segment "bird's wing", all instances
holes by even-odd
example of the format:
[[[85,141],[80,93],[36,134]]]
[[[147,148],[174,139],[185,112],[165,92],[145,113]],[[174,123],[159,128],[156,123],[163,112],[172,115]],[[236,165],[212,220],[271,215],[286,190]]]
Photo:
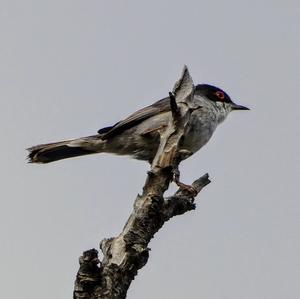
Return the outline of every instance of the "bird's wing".
[[[123,120],[110,127],[106,127],[99,130],[98,133],[102,135],[100,138],[104,140],[117,135],[130,128],[155,115],[166,112],[170,111],[170,101],[168,97],[163,99],[162,99],[151,105],[141,109],[130,115],[130,116]]]

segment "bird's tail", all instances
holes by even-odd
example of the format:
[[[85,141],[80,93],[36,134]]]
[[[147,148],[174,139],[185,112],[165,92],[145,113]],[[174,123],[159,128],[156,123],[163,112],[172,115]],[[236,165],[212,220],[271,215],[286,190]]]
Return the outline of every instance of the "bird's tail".
[[[31,147],[27,149],[29,153],[27,158],[29,163],[48,163],[63,159],[86,155],[101,152],[101,146],[103,142],[99,139],[99,135],[92,136],[70,140],[39,145]]]

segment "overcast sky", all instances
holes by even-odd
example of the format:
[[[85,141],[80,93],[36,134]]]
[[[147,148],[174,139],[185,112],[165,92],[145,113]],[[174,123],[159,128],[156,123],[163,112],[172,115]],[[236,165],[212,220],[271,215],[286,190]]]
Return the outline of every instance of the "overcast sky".
[[[245,299],[295,299],[300,297],[300,242],[299,238],[300,218],[299,182],[300,178],[300,94],[299,90],[300,72],[300,2],[295,0],[243,1],[111,1],[48,0],[42,1],[0,0],[0,110],[1,152],[0,265],[1,297],[8,299],[63,299],[72,297],[73,283],[78,267],[78,258],[85,249],[98,248],[101,239],[118,235],[128,217],[137,193],[141,192],[149,166],[144,162],[106,155],[98,155],[66,160],[47,165],[30,165],[25,162],[25,148],[36,144],[93,134],[101,127],[112,124],[136,110],[166,96],[179,76],[184,64],[188,64],[194,83],[210,83],[225,89],[237,103],[248,106],[253,110],[232,113],[223,125],[219,127],[208,145],[181,165],[182,181],[189,183],[208,171],[213,182],[198,196],[197,210],[169,221],[152,241],[149,261],[131,285],[128,295],[130,299],[170,298]]]

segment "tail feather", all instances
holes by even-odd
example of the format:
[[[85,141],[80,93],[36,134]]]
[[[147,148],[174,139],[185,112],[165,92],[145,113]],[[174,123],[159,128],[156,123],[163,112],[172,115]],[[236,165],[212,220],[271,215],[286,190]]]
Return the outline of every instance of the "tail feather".
[[[27,149],[29,153],[27,158],[29,163],[48,163],[56,161],[63,159],[69,158],[96,153],[97,151],[88,148],[80,145],[80,143],[74,147],[74,141],[76,142],[76,140],[68,140],[69,141],[64,141],[46,144],[37,145]],[[86,138],[83,138],[84,142],[86,144]]]

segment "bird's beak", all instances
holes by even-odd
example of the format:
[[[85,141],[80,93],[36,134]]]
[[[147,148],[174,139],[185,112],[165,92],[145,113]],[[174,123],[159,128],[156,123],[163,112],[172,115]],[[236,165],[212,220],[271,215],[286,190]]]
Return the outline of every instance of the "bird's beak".
[[[234,103],[231,104],[232,110],[251,110],[249,108],[241,105],[238,105]]]

